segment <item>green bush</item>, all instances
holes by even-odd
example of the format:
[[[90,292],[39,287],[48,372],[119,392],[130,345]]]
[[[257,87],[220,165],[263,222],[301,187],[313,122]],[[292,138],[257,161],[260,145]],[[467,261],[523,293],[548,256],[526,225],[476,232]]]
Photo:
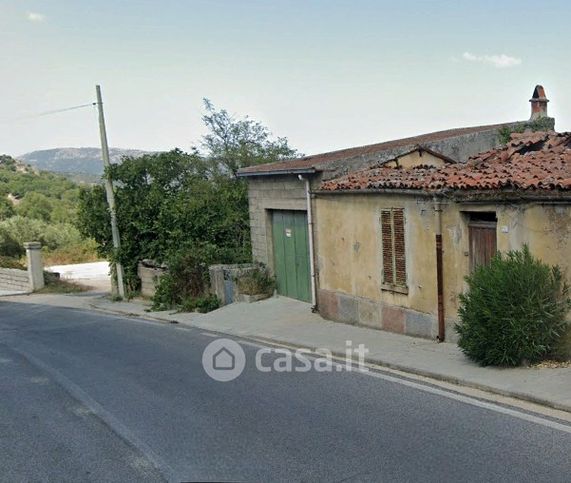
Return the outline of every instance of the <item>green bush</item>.
[[[12,203],[8,200],[6,196],[0,193],[0,221],[7,219],[15,215],[15,210]]]
[[[44,194],[37,192],[28,192],[23,197],[15,209],[17,214],[23,217],[37,219],[44,221],[49,222],[51,218],[51,213],[54,207],[52,200]]]
[[[220,307],[220,302],[216,295],[209,294],[204,296],[195,298],[194,297],[190,297],[183,300],[179,308],[180,312],[188,312],[197,311],[201,313],[206,313],[215,310]]]
[[[20,216],[15,216],[0,222],[0,253],[7,256],[23,255],[25,251],[23,247],[23,243],[31,241],[38,241],[50,250],[54,250],[66,246],[81,244],[84,240],[76,227],[70,224],[65,223],[51,224],[42,220]]]
[[[275,278],[270,274],[268,269],[265,266],[261,265],[253,269],[238,277],[236,281],[239,292],[246,295],[266,295],[271,296],[276,286]]]
[[[186,251],[174,254],[167,262],[168,272],[161,277],[152,300],[153,301],[152,310],[165,310],[181,308],[184,302],[188,305],[191,300],[198,299],[207,295],[209,279],[208,266],[218,257],[216,247],[209,245],[202,245]]]
[[[10,268],[14,269],[27,270],[27,266],[23,262],[16,258],[4,256],[0,255],[0,268]]]
[[[571,360],[571,325],[570,323],[565,332],[557,342],[554,348],[552,353],[553,359],[561,361],[567,361]]]
[[[78,263],[97,259],[96,246],[93,240],[83,238],[76,227],[68,223],[49,223],[42,220],[20,216],[15,216],[0,222],[0,256],[20,258],[25,255],[24,242],[37,241],[41,243],[43,247],[44,260],[46,264]]]
[[[467,278],[468,292],[460,295],[459,324],[455,326],[459,334],[459,347],[469,358],[483,365],[516,366],[526,362],[531,363],[539,361],[551,355],[568,326],[566,315],[571,307],[568,287],[558,266],[551,267],[532,256],[527,246],[521,250],[496,255],[488,266],[480,266]]]

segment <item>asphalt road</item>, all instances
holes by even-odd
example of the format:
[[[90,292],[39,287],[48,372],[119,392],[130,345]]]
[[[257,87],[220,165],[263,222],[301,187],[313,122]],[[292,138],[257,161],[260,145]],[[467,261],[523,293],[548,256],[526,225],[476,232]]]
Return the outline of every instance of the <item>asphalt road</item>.
[[[254,363],[257,346],[239,341],[247,355],[245,371],[233,382],[217,382],[207,376],[202,367],[202,352],[215,337],[203,331],[70,309],[0,301],[0,481],[277,481],[569,481],[571,470],[571,428],[560,422],[460,397],[393,377],[342,371],[293,373],[259,372]]]

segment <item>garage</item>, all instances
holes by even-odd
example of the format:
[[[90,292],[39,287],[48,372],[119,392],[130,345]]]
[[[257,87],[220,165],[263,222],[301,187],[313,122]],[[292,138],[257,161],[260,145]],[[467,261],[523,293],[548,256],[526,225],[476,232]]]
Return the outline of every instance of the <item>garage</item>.
[[[286,210],[272,210],[272,230],[274,261],[274,269],[276,278],[278,294],[307,302],[311,302],[309,244],[308,233],[307,215],[306,211]]]

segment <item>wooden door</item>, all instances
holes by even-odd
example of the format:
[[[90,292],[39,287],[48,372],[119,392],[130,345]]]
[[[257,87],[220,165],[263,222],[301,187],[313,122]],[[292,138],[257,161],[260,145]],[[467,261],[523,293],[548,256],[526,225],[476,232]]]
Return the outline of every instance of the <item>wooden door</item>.
[[[307,215],[305,211],[297,211],[275,210],[272,216],[272,234],[273,240],[275,273],[278,293],[285,296],[305,301],[311,301],[310,288],[310,270]]]
[[[473,221],[468,224],[469,230],[470,256],[470,271],[473,271],[477,266],[489,264],[491,260],[496,253],[497,249],[496,233],[497,223],[489,221]]]

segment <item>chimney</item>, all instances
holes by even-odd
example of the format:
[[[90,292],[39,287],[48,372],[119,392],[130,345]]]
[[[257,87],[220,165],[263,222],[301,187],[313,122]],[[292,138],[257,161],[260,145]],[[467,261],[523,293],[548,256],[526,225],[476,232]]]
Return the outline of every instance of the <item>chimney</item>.
[[[534,120],[546,117],[548,117],[547,112],[547,104],[549,101],[546,97],[544,88],[541,85],[537,85],[534,90],[532,97],[530,100],[531,106],[531,115],[530,120]]]

